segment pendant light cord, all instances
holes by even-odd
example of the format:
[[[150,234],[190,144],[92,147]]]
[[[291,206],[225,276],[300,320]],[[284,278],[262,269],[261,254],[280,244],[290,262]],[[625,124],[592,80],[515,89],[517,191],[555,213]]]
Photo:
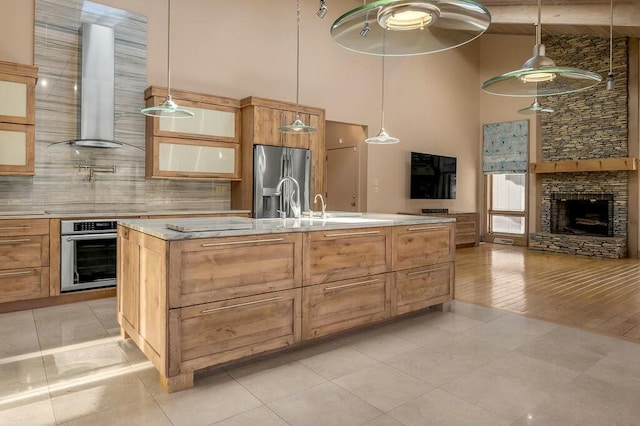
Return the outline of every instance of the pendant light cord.
[[[538,20],[536,28],[536,44],[538,45],[542,44],[541,41],[541,0],[538,0]]]
[[[168,50],[167,57],[167,98],[170,98],[170,67],[171,45],[171,41],[170,43],[171,37],[171,0],[168,0],[168,24],[167,47],[167,52]]]
[[[385,119],[384,110],[384,103],[385,95],[384,91],[385,75],[385,58],[383,54],[382,59],[382,86],[381,107],[381,127],[384,128],[384,117]]]
[[[612,74],[613,51],[613,0],[611,0],[610,15],[610,50],[609,54],[610,58],[609,59],[610,61],[609,74]]]
[[[296,56],[296,113],[299,114],[299,85],[300,63],[300,0],[297,0],[297,18],[296,22],[297,26],[297,37],[296,41],[297,45],[296,50],[297,55]]]

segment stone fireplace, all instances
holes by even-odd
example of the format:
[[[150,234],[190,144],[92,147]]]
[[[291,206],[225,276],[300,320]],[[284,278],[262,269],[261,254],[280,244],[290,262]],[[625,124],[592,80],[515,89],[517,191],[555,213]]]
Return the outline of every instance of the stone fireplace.
[[[552,193],[551,198],[551,204],[550,219],[551,233],[558,234],[613,237],[614,233],[614,194],[582,193]]]
[[[537,164],[544,165],[534,172],[539,200],[537,212],[539,229],[529,235],[529,249],[604,258],[619,258],[627,256],[628,248],[630,169],[621,166],[629,155],[627,64],[629,47],[627,38],[615,38],[614,43],[614,66],[621,71],[616,74],[616,88],[607,92],[604,85],[582,92],[545,97],[545,105],[554,108],[556,113],[539,116]],[[567,64],[579,64],[586,69],[607,69],[608,40],[603,38],[580,36],[549,36],[544,41],[548,51],[552,51]]]

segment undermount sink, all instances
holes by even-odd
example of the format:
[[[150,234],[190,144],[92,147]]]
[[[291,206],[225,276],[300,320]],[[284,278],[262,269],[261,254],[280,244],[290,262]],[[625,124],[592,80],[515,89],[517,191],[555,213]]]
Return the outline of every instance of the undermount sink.
[[[325,211],[325,218],[332,218],[353,217],[361,217],[363,213],[359,212],[339,211]],[[315,219],[321,219],[321,212],[315,211],[310,213],[311,215],[310,217],[308,212],[303,212],[303,218],[308,219],[310,218]]]
[[[359,216],[353,216],[337,217],[327,216],[326,218],[316,217],[305,217],[297,219],[287,219],[293,221],[298,221],[302,225],[311,226],[316,225],[321,226],[325,224],[339,223],[352,224],[359,224],[389,222],[392,220],[385,219],[367,218]]]
[[[363,213],[359,212],[358,212],[336,211],[327,211],[325,214],[327,218],[332,218],[351,217],[361,217]]]
[[[386,222],[390,222],[390,220],[384,219],[365,218],[361,217],[333,217],[329,216],[324,219],[319,220],[331,223],[367,223]]]

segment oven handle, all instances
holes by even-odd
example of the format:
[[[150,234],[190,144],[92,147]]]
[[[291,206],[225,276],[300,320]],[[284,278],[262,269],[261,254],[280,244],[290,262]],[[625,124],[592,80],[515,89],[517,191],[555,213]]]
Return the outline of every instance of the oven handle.
[[[71,235],[61,236],[69,242],[74,241],[98,239],[108,239],[117,238],[117,233],[111,233],[107,234],[91,234],[75,235]]]

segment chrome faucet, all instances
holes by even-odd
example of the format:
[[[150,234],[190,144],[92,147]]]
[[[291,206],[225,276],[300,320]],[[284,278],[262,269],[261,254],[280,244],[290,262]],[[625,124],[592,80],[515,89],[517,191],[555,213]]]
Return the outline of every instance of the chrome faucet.
[[[320,193],[319,193],[315,195],[314,200],[314,205],[318,203],[317,202],[318,197],[320,198],[322,210],[321,218],[324,219],[326,218],[326,206],[323,197]]]
[[[282,195],[281,191],[283,183],[286,181],[290,181],[294,183],[296,190],[290,195],[291,199],[295,193],[296,197],[296,202],[290,199],[285,201],[288,202],[294,217],[298,219],[300,218],[301,209],[300,194],[300,190],[299,183],[293,177],[289,176],[285,176],[281,178],[276,187],[274,195],[280,195],[282,201]],[[278,210],[282,218],[286,217],[286,209],[282,210]],[[281,202],[281,207],[283,204]]]

